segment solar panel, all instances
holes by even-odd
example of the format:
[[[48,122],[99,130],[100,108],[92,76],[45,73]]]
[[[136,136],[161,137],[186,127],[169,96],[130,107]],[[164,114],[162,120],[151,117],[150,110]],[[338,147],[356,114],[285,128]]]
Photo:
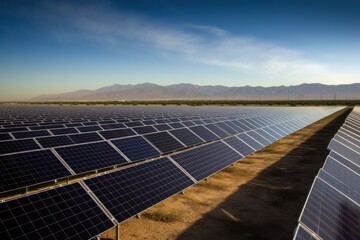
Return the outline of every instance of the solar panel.
[[[191,121],[184,121],[186,122],[182,122],[182,124],[188,127],[196,125],[195,124],[195,123]]]
[[[175,129],[177,128],[181,128],[185,127],[183,124],[179,123],[169,123],[170,126]]]
[[[24,140],[16,140],[4,141],[0,142],[0,154],[2,154],[18,152],[33,150],[39,149],[40,148],[33,139],[26,139]]]
[[[40,130],[49,129],[64,128],[64,125],[62,124],[55,124],[57,125],[52,125],[38,126],[28,127],[32,130]]]
[[[319,178],[316,178],[314,184],[304,208],[303,212],[300,218],[300,222],[306,226],[323,239],[336,240],[355,240],[360,239],[360,210],[358,205]]]
[[[127,162],[119,153],[106,142],[99,142],[97,143],[93,143],[74,146],[64,147],[54,149],[59,153],[59,154],[73,170],[77,173],[92,171],[98,169],[109,167]]]
[[[274,137],[262,129],[258,129],[254,131],[266,139],[271,143],[275,142],[276,140],[277,142],[277,138]]]
[[[317,238],[310,233],[306,230],[300,225],[299,225],[297,229],[295,234],[296,234],[294,238],[294,240],[318,240],[318,238]]]
[[[219,127],[224,130],[228,133],[230,133],[226,135],[233,135],[239,133],[233,129],[225,123],[223,122],[218,122],[220,123],[215,123],[216,126]]]
[[[246,130],[247,131],[252,130],[257,128],[257,127],[248,122],[247,119],[238,119],[237,121],[240,127]]]
[[[360,162],[359,153],[356,152],[342,144],[337,141],[333,139],[332,139],[328,147],[331,150],[337,153],[351,161],[357,165],[359,165],[360,167]]]
[[[136,122],[129,122],[123,123],[128,127],[130,127],[143,126],[142,122],[138,121]]]
[[[194,177],[198,181],[208,177],[242,158],[243,157],[228,146],[222,142],[215,142],[210,144],[176,154],[171,156],[176,162]]]
[[[247,156],[256,151],[240,140],[236,137],[235,136],[222,140],[225,142],[233,148],[243,156]]]
[[[219,137],[214,134],[208,130],[208,129],[203,126],[196,126],[188,128],[200,137],[206,141],[210,141],[218,139]]]
[[[116,219],[121,222],[137,214],[194,184],[194,182],[188,177],[167,158],[161,158],[156,160],[135,166],[84,181]]]
[[[87,126],[85,127],[77,127],[78,130],[83,133],[88,132],[92,132],[102,130],[102,128],[98,126]]]
[[[13,128],[8,128],[0,129],[0,133],[16,132],[17,131],[25,131],[29,130],[25,127],[15,127]]]
[[[245,134],[241,134],[237,136],[239,139],[257,151],[263,148],[263,147],[260,143],[256,141],[252,138]]]
[[[111,124],[101,125],[102,128],[106,130],[113,129],[126,128],[126,126],[124,124],[120,123],[115,123]]]
[[[348,167],[354,171],[358,174],[360,175],[360,165],[356,165],[356,164],[337,154],[336,153],[331,151],[328,157],[328,158],[332,158],[344,165]]]
[[[50,150],[43,150],[39,151],[0,156],[0,192],[6,191],[39,183],[48,181],[64,177],[71,175],[70,173],[64,166],[55,156]]]
[[[358,204],[360,204],[360,186],[359,184],[360,180],[360,176],[335,161],[331,163],[333,165],[331,169],[328,168],[329,172],[325,171],[322,168],[317,176],[333,187]]]
[[[253,138],[257,141],[264,146],[266,146],[270,144],[271,142],[256,132],[256,130],[254,131],[247,132],[247,135]]]
[[[351,139],[351,137],[346,137],[344,138],[339,132],[334,136],[333,140],[334,139],[341,143],[347,147],[360,154],[360,142],[356,141],[355,139]]]
[[[42,136],[48,136],[51,134],[47,131],[45,130],[41,130],[39,131],[30,131],[20,132],[16,132],[12,133],[15,138],[17,139],[30,138]]]
[[[68,239],[72,240],[85,239],[89,239],[109,229],[115,225],[112,222],[104,213],[81,186],[79,183],[73,184],[32,195],[6,202],[0,204],[0,234],[2,239],[26,239],[30,240],[37,239]]]
[[[129,136],[136,135],[136,133],[131,129],[116,129],[118,130],[114,130],[100,131],[99,134],[101,135],[106,139],[111,139],[127,137]]]
[[[218,127],[216,125],[212,124],[206,124],[208,125],[203,125],[207,128],[212,132],[214,133],[221,138],[229,136],[228,135],[228,134]]]
[[[148,140],[157,148],[163,153],[168,153],[179,149],[184,148],[184,146],[167,132],[157,132],[159,133],[155,133],[144,135],[144,137]]]
[[[205,142],[197,136],[188,129],[184,128],[182,129],[177,129],[169,131],[169,132],[184,144],[184,145],[189,146],[193,146]]]
[[[157,131],[154,127],[150,126],[145,126],[143,127],[136,127],[132,128],[136,133],[140,134],[144,134],[153,132],[157,132]]]
[[[158,130],[158,131],[162,131],[172,129],[168,124],[160,124],[152,126]]]
[[[281,139],[283,137],[279,132],[275,131],[270,127],[267,127],[263,128],[264,131],[270,134],[277,140]]]
[[[71,134],[76,133],[80,133],[74,128],[64,128],[60,129],[57,129],[49,130],[53,133],[51,134],[58,135]]]
[[[147,121],[143,121],[141,122],[145,125],[153,125],[157,123],[152,120],[145,120]]]
[[[78,134],[68,135],[71,140],[75,143],[86,143],[90,142],[99,141],[103,140],[98,134],[94,132],[95,133],[86,133]]]
[[[158,156],[160,156],[161,153],[153,147],[141,136],[137,136],[133,137],[125,138],[117,140],[113,140],[112,143],[123,153],[132,161],[136,161],[153,157]]]
[[[74,142],[67,136],[51,136],[49,137],[37,138],[37,141],[41,144],[43,148],[49,148],[61,146],[70,145],[74,144]]]
[[[11,134],[5,133],[1,134],[0,135],[0,141],[7,140],[9,140],[13,138],[9,135]]]

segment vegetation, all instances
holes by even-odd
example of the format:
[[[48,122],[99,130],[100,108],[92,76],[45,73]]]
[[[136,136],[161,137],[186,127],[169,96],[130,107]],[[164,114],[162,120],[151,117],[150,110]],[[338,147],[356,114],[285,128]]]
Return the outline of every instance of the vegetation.
[[[173,212],[157,211],[153,211],[155,212],[144,212],[142,215],[143,217],[154,221],[168,223],[179,221],[181,220],[181,217],[179,213]]]
[[[0,102],[0,104],[42,104],[49,105],[47,104],[56,105],[123,105],[127,106],[148,105],[160,105],[164,106],[169,105],[176,105],[199,106],[245,106],[250,105],[281,106],[329,106],[344,105],[351,106],[360,105],[360,100],[266,100],[260,100],[256,101],[250,100],[247,101],[243,100],[167,100],[165,101],[98,101],[82,102],[78,101],[74,102],[70,101],[66,102],[57,101],[50,102]]]

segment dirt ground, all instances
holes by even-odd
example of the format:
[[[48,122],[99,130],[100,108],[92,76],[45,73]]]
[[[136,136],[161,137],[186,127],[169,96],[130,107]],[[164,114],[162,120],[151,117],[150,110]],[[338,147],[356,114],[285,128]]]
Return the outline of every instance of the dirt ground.
[[[299,216],[314,178],[322,165],[328,153],[327,148],[328,143],[345,120],[349,110],[343,110],[305,128],[267,147],[262,151],[243,159],[237,163],[210,177],[207,181],[203,181],[187,189],[184,194],[179,194],[142,213],[141,218],[133,218],[120,225],[120,238],[125,240],[144,239],[152,240],[157,239],[161,240],[176,239],[180,240],[221,239],[268,239],[279,240],[292,238]],[[115,239],[115,231],[111,230],[102,235],[103,239]]]

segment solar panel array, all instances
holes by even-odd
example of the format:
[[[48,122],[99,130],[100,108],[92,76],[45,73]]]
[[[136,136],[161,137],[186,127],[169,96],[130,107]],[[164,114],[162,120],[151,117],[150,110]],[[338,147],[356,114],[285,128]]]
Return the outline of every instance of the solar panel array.
[[[35,239],[39,238],[60,239],[82,239],[91,238],[120,223],[217,172],[248,155],[312,123],[341,109],[341,107],[287,108],[207,107],[107,107],[14,106],[2,105],[0,109],[0,193],[90,172],[94,173],[89,179],[65,186],[59,186],[54,189],[17,197],[0,203],[0,235],[8,239]],[[95,174],[101,170],[111,169],[116,169],[109,173]],[[24,220],[19,223],[18,216],[23,216]]]
[[[355,107],[331,141],[328,147],[330,153],[315,179],[299,219],[299,224],[294,239],[299,240],[308,239],[351,240],[360,239],[360,139],[360,107]]]

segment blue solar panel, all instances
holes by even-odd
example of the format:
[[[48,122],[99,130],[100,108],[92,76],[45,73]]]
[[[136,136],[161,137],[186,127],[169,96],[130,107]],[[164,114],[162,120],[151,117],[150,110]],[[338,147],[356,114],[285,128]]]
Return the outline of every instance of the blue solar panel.
[[[193,146],[205,142],[197,136],[188,129],[184,128],[181,129],[177,129],[169,131],[169,132],[184,144],[184,145],[189,146]]]
[[[48,131],[44,130],[40,130],[38,131],[30,131],[20,132],[16,132],[12,133],[15,138],[18,139],[30,138],[42,136],[48,136],[51,134]]]
[[[245,134],[241,134],[237,136],[238,138],[248,145],[253,148],[257,151],[263,148],[263,146],[252,138]]]
[[[161,154],[161,153],[149,144],[143,137],[139,136],[134,136],[136,137],[131,137],[117,140],[113,140],[112,143],[123,153],[132,161],[136,161],[153,157],[158,156]]]
[[[222,140],[225,142],[237,151],[242,155],[244,156],[244,157],[249,155],[256,151],[240,140],[236,137],[235,136]]]
[[[14,127],[12,128],[8,128],[0,129],[0,133],[16,132],[19,131],[27,131],[27,128],[25,127]]]
[[[270,144],[271,142],[256,132],[256,130],[254,131],[247,132],[247,135],[253,138],[257,141],[264,146],[266,146]]]
[[[64,166],[55,156],[50,150],[43,150],[37,151],[24,153],[12,154],[13,155],[0,156],[0,192],[6,191],[39,183],[48,181],[64,177],[71,175],[70,173]]]
[[[135,215],[156,204],[194,184],[182,171],[166,158],[156,160],[135,166],[84,181],[116,219],[121,222]]]
[[[75,143],[86,143],[90,142],[99,141],[103,140],[98,134],[94,132],[95,133],[87,133],[77,134],[69,135],[69,138]]]
[[[315,237],[301,226],[302,225],[299,225],[297,230],[296,231],[295,235],[294,240],[317,240],[319,239]]]
[[[356,164],[350,161],[336,153],[331,151],[328,157],[328,158],[332,158],[344,165],[348,167],[354,171],[358,174],[360,175],[360,165],[356,165]]]
[[[148,133],[157,132],[157,131],[154,127],[150,126],[145,126],[143,127],[136,127],[132,128],[136,133],[140,134],[144,134]]]
[[[0,134],[0,141],[6,140],[10,140],[13,138],[9,135],[11,134],[6,133],[2,133],[4,134]]]
[[[171,157],[188,172],[198,181],[208,177],[242,158],[243,157],[228,146],[222,142],[215,142],[210,144],[176,154]]]
[[[145,135],[143,136],[147,139],[157,148],[163,153],[168,153],[185,147],[177,140],[168,133],[166,132],[160,132],[158,133],[154,133]]]
[[[152,126],[158,130],[158,131],[162,131],[172,129],[168,124],[161,124],[157,125]]]
[[[102,131],[98,132],[106,139],[111,139],[127,137],[129,136],[136,135],[136,133],[131,129],[118,129],[116,130],[112,130]]]
[[[4,141],[0,142],[0,154],[2,154],[18,152],[33,150],[39,149],[40,148],[33,139],[26,139],[24,140],[16,140]]]
[[[230,135],[232,135],[239,133],[233,129],[225,123],[223,122],[218,122],[220,123],[215,123],[215,126],[219,127],[227,132],[228,134],[227,133],[228,137]]]
[[[83,133],[88,132],[92,132],[102,130],[102,128],[98,126],[87,126],[85,127],[77,127],[78,130]]]
[[[207,128],[212,132],[214,133],[221,138],[229,136],[228,135],[228,134],[218,127],[213,124],[206,124],[208,125],[203,125]]]
[[[218,139],[219,137],[214,134],[208,130],[208,129],[203,126],[196,126],[188,128],[200,137],[206,141],[210,141]]]
[[[56,129],[50,130],[54,135],[62,135],[67,134],[80,133],[74,128],[64,128],[60,129]]]
[[[351,161],[357,165],[360,166],[360,162],[359,153],[356,152],[344,145],[333,139],[332,139],[330,143],[328,148],[333,151],[348,159],[350,161]]]
[[[360,239],[360,210],[358,205],[319,178],[316,178],[314,184],[304,208],[302,216],[300,218],[300,222],[306,226],[323,239],[336,240],[356,240]]]
[[[112,222],[78,183],[73,184],[32,195],[6,202],[0,204],[0,233],[1,239],[24,239],[28,240],[41,239],[67,239],[72,240],[89,239],[98,235],[114,226]]]
[[[67,136],[51,136],[49,137],[37,138],[37,141],[41,144],[43,148],[49,148],[61,146],[70,145],[74,144],[74,142]]]
[[[101,125],[102,128],[106,130],[111,129],[127,128],[126,127],[124,124],[120,123],[115,123],[111,124]]]
[[[183,124],[179,123],[169,123],[170,126],[175,129],[177,128],[181,128],[185,127]]]
[[[119,153],[106,142],[99,142],[97,143],[93,143],[74,146],[64,147],[55,149],[59,154],[74,171],[78,173],[86,172],[109,167],[127,162]]]

